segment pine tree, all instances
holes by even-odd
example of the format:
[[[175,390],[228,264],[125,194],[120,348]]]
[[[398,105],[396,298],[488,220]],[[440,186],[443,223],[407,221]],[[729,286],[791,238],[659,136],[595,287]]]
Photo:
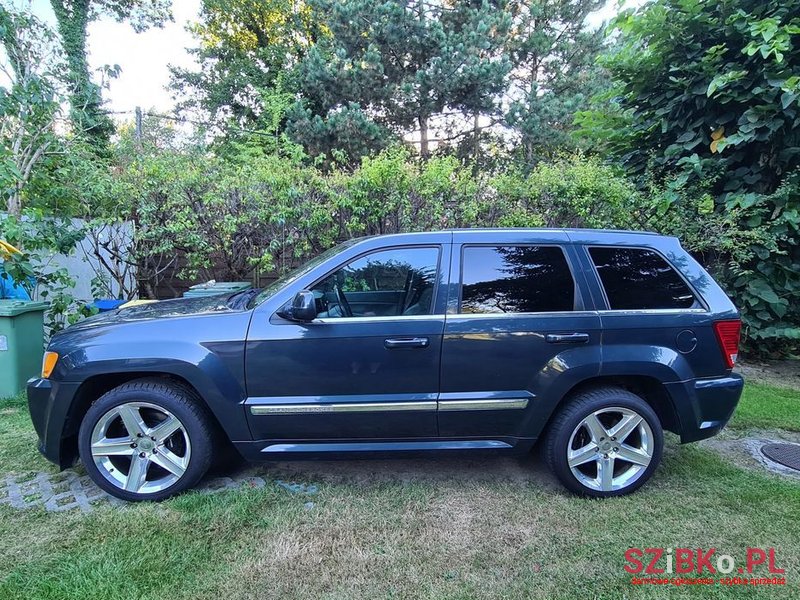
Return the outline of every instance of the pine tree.
[[[427,157],[431,151],[430,129],[432,120],[448,111],[470,115],[496,110],[496,99],[511,65],[502,53],[498,53],[510,24],[507,14],[489,2],[437,2],[432,0],[375,2],[368,0],[312,0],[313,11],[324,17],[324,26],[331,33],[312,48],[297,70],[296,80],[302,99],[289,113],[289,132],[314,153],[325,153],[342,148],[352,161],[358,158],[357,152],[376,150],[413,130],[422,156]]]

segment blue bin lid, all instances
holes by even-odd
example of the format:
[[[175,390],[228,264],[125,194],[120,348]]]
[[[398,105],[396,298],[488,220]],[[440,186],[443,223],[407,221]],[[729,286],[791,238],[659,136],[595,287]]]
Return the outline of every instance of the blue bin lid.
[[[113,310],[126,303],[128,300],[106,299],[97,299],[92,302],[91,306],[97,307],[99,311],[106,311]]]

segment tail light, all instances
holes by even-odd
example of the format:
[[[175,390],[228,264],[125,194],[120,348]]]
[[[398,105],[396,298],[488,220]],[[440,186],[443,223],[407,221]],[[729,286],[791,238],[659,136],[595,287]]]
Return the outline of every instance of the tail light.
[[[714,322],[714,328],[718,342],[728,368],[733,368],[737,359],[741,328],[741,320],[726,320],[724,321],[718,321]]]

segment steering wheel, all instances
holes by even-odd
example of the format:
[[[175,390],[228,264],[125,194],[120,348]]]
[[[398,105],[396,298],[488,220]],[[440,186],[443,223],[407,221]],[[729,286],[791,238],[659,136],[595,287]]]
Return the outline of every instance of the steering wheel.
[[[338,282],[334,286],[334,290],[340,307],[342,311],[346,317],[353,317],[353,313],[351,308]]]

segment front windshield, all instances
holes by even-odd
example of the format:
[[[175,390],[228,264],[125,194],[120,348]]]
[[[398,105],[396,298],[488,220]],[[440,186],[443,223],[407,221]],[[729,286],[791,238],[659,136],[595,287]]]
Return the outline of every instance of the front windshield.
[[[354,244],[359,239],[352,239],[337,245],[329,249],[306,263],[282,276],[266,287],[248,303],[248,308],[253,308],[274,295],[278,291],[304,275],[323,262]]]

